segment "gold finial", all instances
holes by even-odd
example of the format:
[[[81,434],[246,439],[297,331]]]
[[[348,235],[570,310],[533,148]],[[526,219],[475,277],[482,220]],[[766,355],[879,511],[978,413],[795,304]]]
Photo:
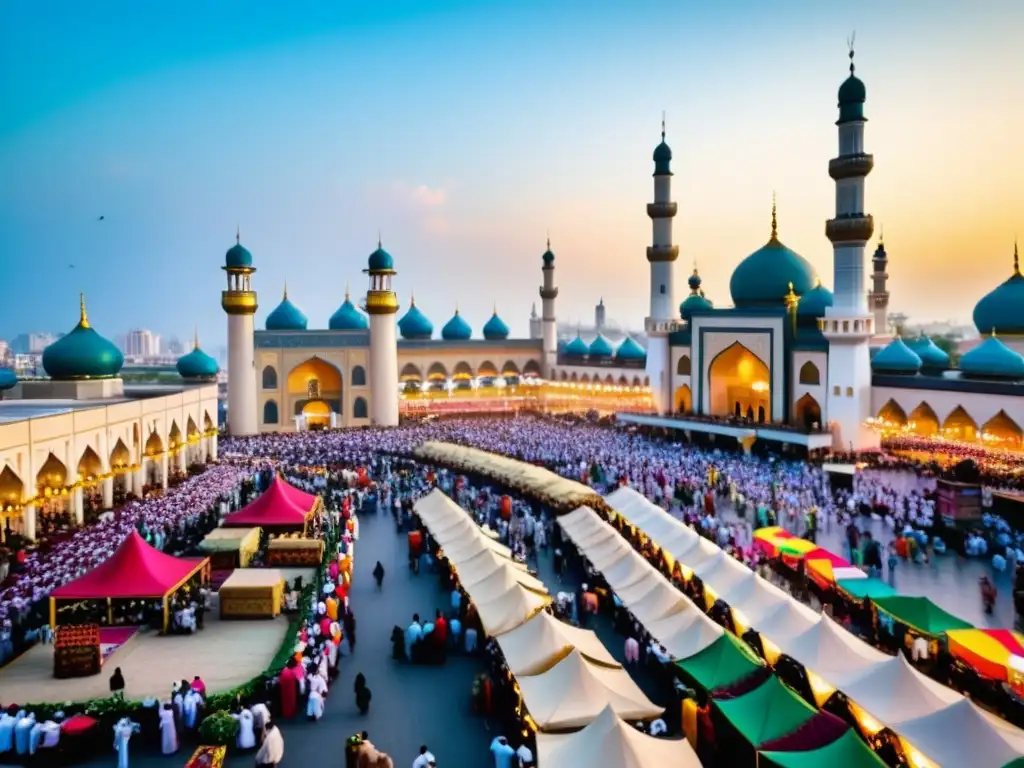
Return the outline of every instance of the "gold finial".
[[[994,326],[991,331],[991,338],[997,338],[996,328]]]
[[[345,300],[348,301],[350,300],[350,284],[348,280],[346,282],[345,296]]]
[[[198,350],[200,349],[198,333],[198,327],[197,324],[194,328],[194,350]]]
[[[879,247],[884,249],[884,225],[881,225],[880,231],[880,235],[878,245]]]
[[[237,223],[236,226],[236,244],[240,244],[240,227]]]
[[[459,314],[459,304],[457,300],[455,310],[455,315],[458,316]]]
[[[788,282],[788,292],[784,297],[784,301],[787,309],[794,310],[799,302],[799,296],[795,292],[793,282]]]
[[[548,230],[547,234],[546,243],[546,247],[549,252],[551,247],[550,231]]]
[[[661,128],[661,134],[662,142],[664,142],[666,135],[666,114],[664,109],[662,113]]]
[[[820,288],[822,284],[820,276],[816,276],[815,281],[815,288]]]
[[[495,302],[494,300],[493,307],[493,315],[496,316],[497,316],[496,300]]]
[[[414,292],[412,289],[410,292],[410,307],[414,307],[415,305],[415,299]]]
[[[854,60],[855,50],[855,30],[848,39],[848,48],[849,52],[848,54],[850,61],[849,70],[852,77],[855,70]]]
[[[80,294],[80,319],[79,326],[83,328],[90,328],[89,320],[88,319],[85,301],[84,292]]]
[[[771,227],[771,232],[770,241],[777,241],[777,207],[776,194],[773,190],[772,202]]]
[[[1017,239],[1015,238],[1014,244],[1013,265],[1013,272],[1014,276],[1020,276],[1019,256]]]
[[[695,277],[699,277],[699,273],[696,264],[695,264],[692,272],[692,276]]]
[[[382,241],[381,232],[382,231],[378,230],[378,246],[377,244],[378,249],[382,249]]]

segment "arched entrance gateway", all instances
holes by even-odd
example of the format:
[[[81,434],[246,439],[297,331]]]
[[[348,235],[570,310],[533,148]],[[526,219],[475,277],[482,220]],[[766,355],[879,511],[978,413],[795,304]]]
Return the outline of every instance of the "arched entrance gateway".
[[[771,398],[770,375],[768,366],[745,346],[737,342],[720,352],[713,360],[709,369],[708,381],[711,416],[731,416],[750,419],[759,423],[771,422]]]
[[[793,420],[796,424],[809,430],[818,428],[821,424],[821,408],[817,401],[810,394],[806,394],[798,399],[795,405]]]
[[[692,397],[690,387],[686,385],[682,385],[676,388],[674,396],[674,412],[683,414],[690,413],[692,409]]]
[[[329,428],[335,424],[337,416],[342,412],[343,392],[342,374],[338,368],[318,357],[313,357],[299,364],[288,373],[286,383],[289,400],[293,403],[293,412],[298,430]]]

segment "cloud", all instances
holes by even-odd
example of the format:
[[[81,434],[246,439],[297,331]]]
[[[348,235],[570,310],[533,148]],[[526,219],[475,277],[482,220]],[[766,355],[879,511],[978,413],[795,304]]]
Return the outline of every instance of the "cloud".
[[[403,182],[395,182],[392,186],[392,193],[397,200],[418,210],[439,208],[444,206],[447,201],[447,194],[445,189],[441,187],[433,188],[425,184],[413,185]]]

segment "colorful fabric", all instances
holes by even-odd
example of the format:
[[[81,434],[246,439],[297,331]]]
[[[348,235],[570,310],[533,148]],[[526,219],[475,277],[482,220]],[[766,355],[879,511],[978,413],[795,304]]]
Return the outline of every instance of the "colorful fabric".
[[[762,686],[743,696],[727,701],[715,701],[715,705],[719,711],[742,736],[755,748],[793,733],[815,716],[818,712],[790,689],[776,677],[772,676]]]
[[[896,590],[884,582],[872,577],[850,579],[836,578],[836,587],[849,599],[860,602],[866,599],[872,599],[890,597],[897,594]]]
[[[275,528],[304,528],[307,518],[315,509],[320,501],[318,496],[306,493],[290,485],[276,474],[269,487],[252,502],[242,509],[226,516],[223,522],[223,527],[248,527],[257,526]]]
[[[725,633],[697,654],[677,662],[677,666],[696,682],[705,690],[710,692],[732,686],[744,678],[760,669],[763,665],[742,640],[729,633]]]
[[[765,751],[760,754],[763,765],[767,764],[779,768],[820,768],[820,766],[842,766],[842,768],[882,768],[886,764],[852,731],[848,731],[831,743],[818,749],[797,752]]]
[[[982,676],[999,681],[1007,681],[1010,662],[1013,656],[1024,658],[1024,635],[1011,630],[989,629],[960,629],[947,632],[950,652],[969,665]]]
[[[873,598],[873,604],[897,621],[925,635],[938,635],[951,630],[964,629],[973,629],[973,625],[945,611],[927,598],[897,595]]]

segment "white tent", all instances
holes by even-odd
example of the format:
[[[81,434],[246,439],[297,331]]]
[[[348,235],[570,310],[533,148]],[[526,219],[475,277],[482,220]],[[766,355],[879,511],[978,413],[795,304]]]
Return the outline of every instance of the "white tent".
[[[621,666],[611,655],[593,631],[581,629],[555,618],[546,611],[541,611],[520,626],[502,635],[497,639],[508,667],[514,676],[535,675],[545,672],[575,648],[588,660],[609,667]]]
[[[449,546],[458,541],[465,539],[477,540],[481,535],[475,521],[463,512],[460,516],[444,517],[434,524],[427,523],[427,527],[432,537],[443,547]]]
[[[718,581],[712,585],[711,589],[717,599],[721,600],[731,607],[735,604],[742,603],[758,592],[760,577],[746,567],[742,567],[742,571],[736,573],[734,577],[729,579],[721,579],[721,589]]]
[[[646,625],[652,622],[680,612],[693,605],[681,592],[668,582],[662,579],[657,581],[655,589],[648,592],[641,598],[631,604],[626,603],[626,607],[642,624]]]
[[[483,551],[490,551],[499,556],[511,560],[511,550],[501,543],[482,534],[475,537],[468,537],[454,542],[448,547],[443,547],[443,553],[450,563],[458,567],[462,563],[477,556]]]
[[[462,515],[466,514],[460,507],[440,490],[436,488],[415,502],[414,507],[415,512],[428,527],[445,519],[455,517],[457,512]]]
[[[587,549],[584,553],[585,557],[589,560],[595,569],[602,572],[627,555],[634,551],[626,541],[619,535],[614,538],[605,540],[594,546]]]
[[[980,709],[967,698],[934,713],[902,723],[895,729],[916,751],[945,768],[968,765],[972,768],[1001,768],[1024,756],[1024,732]]]
[[[784,603],[792,601],[792,597],[786,592],[765,579],[755,574],[755,581],[750,594],[727,601],[736,619],[742,624],[755,627],[768,618]]]
[[[694,547],[701,537],[693,530],[685,526],[680,526],[679,528],[671,532],[667,535],[656,540],[656,544],[664,552],[676,559],[676,553],[685,552]]]
[[[800,635],[821,620],[821,615],[792,598],[776,605],[773,611],[767,613],[756,622],[752,622],[751,626],[765,639],[777,646],[790,638]]]
[[[659,765],[674,768],[700,768],[701,764],[689,743],[684,739],[671,740],[653,737],[641,733],[617,715],[612,707],[608,706],[583,730],[569,734],[537,734],[537,764],[543,768],[654,768]]]
[[[632,514],[641,510],[648,510],[653,505],[645,496],[634,489],[627,486],[623,486],[606,495],[604,499],[607,504],[625,519],[632,521]]]
[[[482,550],[479,554],[461,563],[456,566],[456,574],[460,583],[469,594],[473,585],[487,578],[497,571],[510,567],[520,569],[520,564],[502,557],[488,550]]]
[[[680,549],[671,553],[683,568],[692,571],[700,567],[710,560],[717,559],[724,554],[718,546],[709,540],[699,537],[688,544],[684,544]]]
[[[676,536],[689,534],[694,537],[700,535],[690,529],[682,522],[659,508],[657,508],[657,516],[652,513],[651,517],[644,522],[643,531],[657,546],[664,547],[663,543]]]
[[[624,589],[642,580],[659,575],[655,569],[638,553],[632,552],[603,571],[602,574],[613,590]]]
[[[663,577],[659,574],[652,574],[650,577],[637,581],[626,587],[613,590],[625,607],[629,608],[643,598],[650,592],[656,589],[663,581]]]
[[[603,525],[603,526],[578,534],[567,536],[577,547],[582,552],[594,547],[601,543],[613,539],[622,539],[617,531],[609,525]]]
[[[527,589],[519,584],[515,584],[502,594],[487,602],[481,603],[474,602],[485,632],[493,637],[516,628],[532,617],[552,601],[550,595],[542,595]]]
[[[694,576],[700,578],[704,586],[719,596],[752,574],[751,570],[733,557],[719,549],[720,555],[709,558],[693,569]]]
[[[645,627],[660,645],[675,659],[684,659],[699,653],[719,638],[725,631],[721,626],[710,619],[700,610],[691,604],[688,609],[670,615],[662,619],[648,623]]]
[[[525,707],[540,730],[560,730],[582,727],[595,720],[605,707],[611,706],[616,714],[628,720],[636,720],[657,717],[664,711],[648,699],[625,670],[603,667],[587,662],[578,649],[543,674],[517,678]]]
[[[770,638],[781,651],[832,685],[837,676],[848,676],[857,672],[865,672],[891,661],[891,657],[875,648],[840,626],[828,616],[822,615],[820,620],[799,635],[776,639]]]
[[[511,587],[517,584],[540,594],[547,594],[548,592],[543,582],[532,576],[527,572],[513,567],[504,567],[496,570],[486,577],[465,588],[471,600],[475,603],[486,603],[502,595]]]
[[[600,526],[605,522],[600,517],[592,508],[583,506],[565,515],[558,517],[558,522],[566,533],[573,538],[578,535],[583,534]]]

